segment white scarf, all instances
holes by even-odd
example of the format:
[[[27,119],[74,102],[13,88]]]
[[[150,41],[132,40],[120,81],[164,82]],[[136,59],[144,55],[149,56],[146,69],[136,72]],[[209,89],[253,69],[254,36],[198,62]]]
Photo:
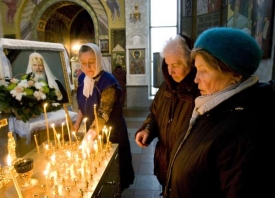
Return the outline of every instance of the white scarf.
[[[232,85],[223,90],[210,95],[202,96],[200,96],[195,99],[195,107],[193,111],[192,116],[190,120],[189,130],[190,130],[196,119],[199,115],[203,115],[205,113],[209,111],[218,105],[222,102],[236,94],[245,89],[255,84],[259,80],[257,76],[252,76],[247,79],[241,83]]]
[[[102,70],[102,56],[100,50],[98,46],[92,43],[86,43],[88,44],[83,44],[89,47],[94,51],[96,60],[96,69],[94,77]],[[88,76],[85,76],[84,81],[83,95],[88,98],[88,97],[92,96],[93,91],[95,82],[95,79],[92,78]]]
[[[91,94],[92,95],[93,90],[95,81],[94,79],[88,76],[85,76],[84,81],[83,95],[88,98]]]

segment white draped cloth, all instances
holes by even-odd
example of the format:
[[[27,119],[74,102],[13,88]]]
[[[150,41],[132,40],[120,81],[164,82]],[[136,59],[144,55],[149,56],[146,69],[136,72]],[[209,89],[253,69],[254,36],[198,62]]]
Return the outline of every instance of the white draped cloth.
[[[31,140],[31,136],[34,131],[45,130],[46,130],[46,124],[45,115],[44,113],[39,116],[32,118],[27,122],[26,123],[21,120],[18,120],[14,117],[10,117],[9,120],[9,130],[12,131],[17,134],[22,138],[26,138],[26,143],[29,144]],[[49,128],[49,131],[53,131],[52,130],[51,124],[54,124],[54,127],[58,127],[62,125],[63,122],[66,129],[66,123],[65,110],[61,109],[57,111],[47,112],[47,116]],[[77,117],[77,113],[72,111],[68,111],[72,122],[75,122]]]

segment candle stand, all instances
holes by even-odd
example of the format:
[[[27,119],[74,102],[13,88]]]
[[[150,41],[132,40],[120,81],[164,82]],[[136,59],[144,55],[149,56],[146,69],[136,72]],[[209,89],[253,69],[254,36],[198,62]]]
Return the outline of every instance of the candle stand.
[[[51,140],[49,145],[47,141],[40,145],[39,154],[36,148],[24,156],[23,159],[33,158],[34,164],[32,177],[38,180],[35,187],[22,191],[23,198],[34,197],[46,197],[50,198],[61,197],[95,197],[99,194],[119,194],[119,177],[117,144],[104,144],[102,151],[92,149],[84,148],[76,142],[65,142],[64,145],[55,144]],[[13,186],[8,185],[4,188],[0,189],[0,197],[9,197],[8,195],[15,193],[14,188],[9,188]],[[115,168],[117,173],[116,178],[106,178],[105,175],[108,175],[108,170]],[[20,177],[17,177],[18,182],[21,187],[25,183]],[[102,189],[102,184],[106,185],[106,193]],[[113,169],[109,174],[114,175]]]

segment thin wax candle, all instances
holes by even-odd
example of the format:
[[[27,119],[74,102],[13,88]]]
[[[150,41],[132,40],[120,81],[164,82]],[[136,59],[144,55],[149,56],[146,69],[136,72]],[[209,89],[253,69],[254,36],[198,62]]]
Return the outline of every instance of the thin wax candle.
[[[37,139],[35,134],[34,136],[35,142],[38,154],[40,153],[39,145],[38,144]]]
[[[96,127],[97,132],[96,130],[98,136],[99,132],[99,128],[98,121],[96,108],[96,104],[94,104],[94,114]]]
[[[53,129],[54,137],[55,147],[57,147],[57,141],[56,143],[57,135],[56,131],[54,125],[55,124],[51,124],[51,125]]]
[[[64,122],[62,122],[62,135],[61,133],[62,137],[62,144],[64,147]]]
[[[48,145],[50,141],[49,137],[50,139],[49,135],[49,131],[48,120],[46,110],[48,104],[46,102],[44,105],[44,113],[46,125],[47,135],[47,136]]]
[[[69,140],[70,146],[71,144],[71,137],[69,125],[68,120],[68,116],[69,115],[65,114],[66,119],[66,123],[68,132]]]
[[[84,118],[84,135],[86,135],[87,131],[86,123],[87,119],[88,118]]]

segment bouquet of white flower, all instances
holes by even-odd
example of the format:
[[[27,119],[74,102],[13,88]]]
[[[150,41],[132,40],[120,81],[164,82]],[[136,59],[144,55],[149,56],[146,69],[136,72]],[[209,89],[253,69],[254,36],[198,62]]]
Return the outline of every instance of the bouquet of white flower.
[[[47,108],[48,107],[47,111],[54,111],[60,109],[61,107],[60,103],[57,103],[57,97],[54,89],[49,87],[47,83],[43,80],[36,81],[34,77],[35,75],[34,73],[30,73],[23,76],[19,79],[13,78],[10,81],[6,86],[4,85],[0,85],[0,110],[4,111],[7,110],[12,110],[13,113],[23,121],[26,122],[31,118],[42,113],[43,113],[43,104],[48,103]]]

